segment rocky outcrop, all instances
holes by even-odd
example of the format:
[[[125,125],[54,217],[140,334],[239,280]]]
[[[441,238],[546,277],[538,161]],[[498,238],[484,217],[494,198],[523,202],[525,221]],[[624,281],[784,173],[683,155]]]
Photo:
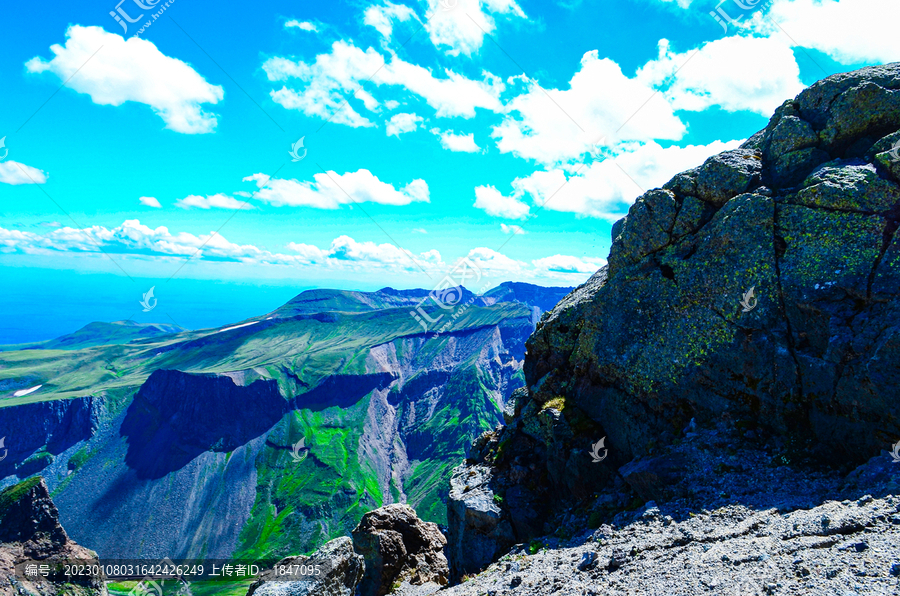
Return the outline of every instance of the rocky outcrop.
[[[80,580],[22,576],[16,573],[15,565],[29,561],[49,562],[67,560],[97,560],[97,554],[70,541],[59,522],[57,509],[52,501],[43,478],[36,477],[4,489],[0,494],[0,593],[10,596],[22,594],[30,594],[43,596],[61,594],[65,583],[71,593],[86,595],[106,594],[105,584],[99,578]]]
[[[353,533],[353,543],[355,550],[365,558],[365,575],[360,588],[360,596],[381,596],[389,593],[404,583],[419,586],[430,584],[435,588],[449,584],[449,567],[444,552],[447,541],[436,524],[421,521],[412,508],[404,504],[394,504],[366,513]]]
[[[636,199],[626,218],[615,224],[608,264],[545,315],[528,343],[525,372],[528,390],[519,396],[503,430],[485,438],[456,477],[463,477],[483,464],[493,467],[483,495],[467,503],[465,493],[455,490],[450,507],[450,528],[457,527],[463,543],[475,543],[486,534],[480,526],[486,501],[497,505],[498,527],[507,521],[518,543],[552,531],[553,514],[590,503],[600,493],[623,480],[636,497],[680,498],[670,487],[685,464],[677,459],[634,460],[663,453],[690,426],[753,429],[753,436],[734,440],[776,444],[791,464],[817,463],[849,468],[868,459],[900,438],[900,234],[900,182],[895,147],[900,139],[900,63],[834,76],[815,84],[777,109],[768,126],[737,149],[720,154]],[[486,555],[477,560],[453,559],[454,572],[467,573],[484,566]],[[494,544],[481,550],[499,552],[513,543],[502,531]]]
[[[497,499],[490,486],[491,476],[491,468],[483,465],[456,468],[451,480],[448,509],[450,559],[456,562],[453,575],[454,582],[459,581],[461,571],[479,569],[504,554],[507,547],[515,542],[515,535],[509,522],[503,515]]]
[[[262,573],[260,578],[253,583],[247,592],[248,596],[354,596],[363,576],[365,565],[363,557],[355,553],[351,539],[343,537],[328,542],[309,557],[303,556],[285,558],[275,565],[275,569],[288,569],[290,575],[301,576],[294,580],[279,579],[274,579],[276,571],[270,570]]]

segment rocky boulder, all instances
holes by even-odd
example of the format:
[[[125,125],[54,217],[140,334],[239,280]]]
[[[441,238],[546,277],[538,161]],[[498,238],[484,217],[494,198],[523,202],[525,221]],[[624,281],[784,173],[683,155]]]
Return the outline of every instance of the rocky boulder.
[[[310,556],[287,557],[276,564],[275,569],[286,568],[297,571],[291,575],[304,574],[295,580],[275,579],[275,571],[271,570],[262,573],[249,589],[246,596],[354,596],[364,573],[365,564],[363,557],[355,553],[350,538],[342,537],[327,543]]]
[[[455,563],[451,571],[454,582],[458,581],[464,573],[482,568],[503,553],[501,547],[515,542],[515,535],[509,521],[505,519],[499,506],[502,497],[494,493],[490,485],[491,471],[488,466],[461,466],[455,470],[451,480],[448,519],[452,521],[449,527],[450,560]]]
[[[106,594],[105,583],[98,578],[87,578],[77,581],[59,579],[55,577],[24,577],[17,575],[15,567],[27,561],[47,562],[71,560],[97,561],[96,553],[80,546],[70,540],[58,520],[58,511],[51,498],[44,478],[35,477],[6,488],[0,494],[0,594],[7,596],[30,594],[42,596],[60,594],[66,586],[71,592],[86,596]]]
[[[689,422],[757,427],[757,436],[778,439],[794,455],[789,459],[849,468],[868,459],[900,437],[900,239],[900,155],[900,62],[833,76],[811,86],[776,110],[768,126],[737,149],[722,153],[638,198],[625,218],[613,226],[609,263],[544,316],[529,341],[525,367],[528,395],[520,396],[506,427],[466,465],[492,465],[487,488],[498,496],[496,517],[509,522],[519,543],[544,532],[551,513],[587,501],[619,478],[618,468],[674,442]],[[623,469],[636,493],[671,498],[664,486],[674,472],[671,461],[657,459]],[[462,541],[479,536],[480,504],[452,495],[448,523],[459,526]],[[496,550],[511,546],[500,538]]]
[[[447,541],[436,524],[420,520],[412,508],[404,504],[392,504],[365,514],[352,534],[354,549],[365,558],[365,575],[360,588],[360,596],[380,596],[391,592],[405,582],[417,586],[432,584],[434,588],[448,584],[449,578],[449,567],[444,551]]]

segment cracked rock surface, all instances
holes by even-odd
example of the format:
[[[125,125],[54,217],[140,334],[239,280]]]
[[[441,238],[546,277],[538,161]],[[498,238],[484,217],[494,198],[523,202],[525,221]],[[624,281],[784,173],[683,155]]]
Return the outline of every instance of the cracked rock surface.
[[[638,198],[625,218],[615,224],[608,264],[546,314],[528,342],[525,369],[527,389],[518,391],[506,426],[479,441],[453,479],[449,507],[451,573],[456,577],[479,571],[512,545],[552,532],[547,521],[576,507],[591,509],[595,498],[628,475],[636,500],[653,493],[676,499],[685,495],[666,490],[687,464],[668,449],[694,424],[706,428],[729,427],[733,450],[763,439],[778,447],[793,465],[830,465],[838,478],[900,440],[900,191],[900,161],[891,153],[900,138],[900,62],[832,76],[813,85],[778,108],[767,126],[738,149],[724,152]],[[605,437],[603,464],[594,464],[592,446]],[[641,459],[665,453],[669,458],[658,463]],[[732,514],[743,519],[752,514],[737,507]]]

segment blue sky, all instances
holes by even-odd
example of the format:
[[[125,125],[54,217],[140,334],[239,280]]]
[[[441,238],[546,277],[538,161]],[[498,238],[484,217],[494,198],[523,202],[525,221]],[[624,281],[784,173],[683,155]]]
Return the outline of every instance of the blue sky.
[[[900,19],[896,0],[778,1],[727,0],[717,6],[725,27],[712,16],[716,2],[644,0],[423,0],[392,3],[273,1],[216,3],[187,0],[86,1],[6,4],[0,11],[0,137],[6,136],[0,162],[0,264],[17,283],[41,291],[40,276],[93,275],[133,294],[180,279],[240,283],[243,287],[432,287],[464,256],[481,269],[488,285],[511,279],[551,285],[576,285],[605,263],[611,225],[641,193],[760,130],[779,103],[825,75],[900,58],[900,39],[892,28]],[[288,152],[303,138],[302,159],[294,162]]]

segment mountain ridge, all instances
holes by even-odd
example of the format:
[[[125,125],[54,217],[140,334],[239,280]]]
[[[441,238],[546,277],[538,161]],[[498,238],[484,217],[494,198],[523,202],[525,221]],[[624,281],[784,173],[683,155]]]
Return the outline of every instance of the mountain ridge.
[[[490,295],[490,303],[460,288],[455,306],[427,300],[423,308],[433,319],[444,314],[441,327],[426,331],[408,312],[430,292],[386,290],[362,296],[342,291],[303,292],[287,303],[280,316],[270,313],[229,325],[77,350],[24,350],[0,353],[0,405],[0,435],[6,434],[11,456],[0,463],[4,485],[37,472],[46,477],[68,532],[103,555],[165,556],[206,554],[256,556],[302,554],[351,529],[366,510],[406,500],[426,518],[442,522],[446,513],[442,491],[454,463],[475,436],[499,423],[509,393],[524,383],[521,370],[525,341],[533,330],[536,314],[571,288],[542,289],[529,285],[501,287],[502,297]],[[36,417],[47,422],[43,432],[19,428],[16,421]],[[148,527],[143,511],[168,521]],[[305,440],[303,455],[295,462],[293,446]],[[526,304],[532,295],[539,304]]]

